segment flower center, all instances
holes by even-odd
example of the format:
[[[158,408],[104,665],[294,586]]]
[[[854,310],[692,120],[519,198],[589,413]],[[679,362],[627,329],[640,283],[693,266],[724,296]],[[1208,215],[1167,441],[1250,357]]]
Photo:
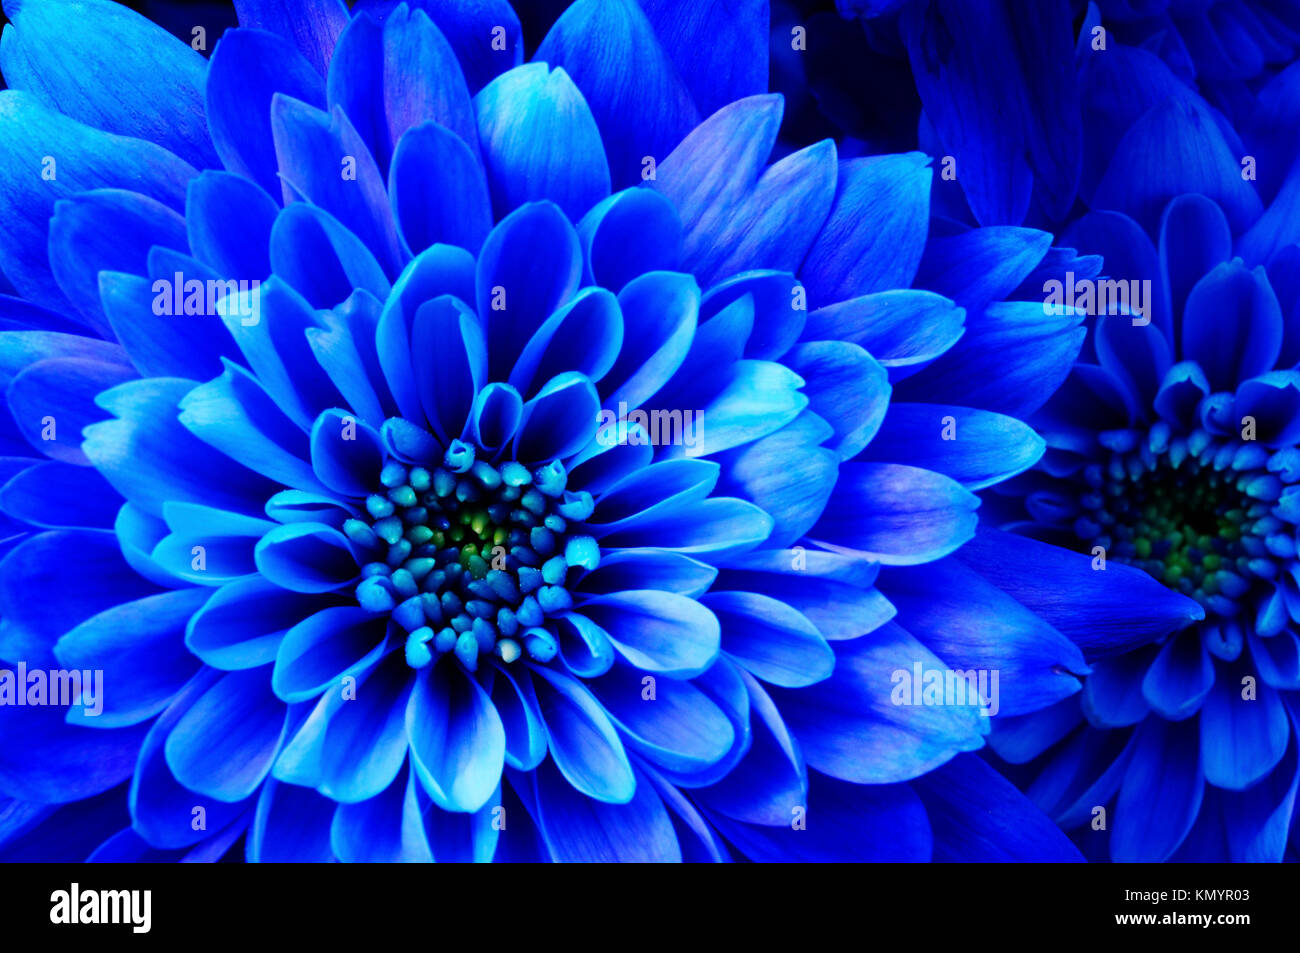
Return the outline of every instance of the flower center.
[[[491,653],[510,664],[525,654],[539,662],[548,662],[558,651],[556,636],[543,624],[548,617],[566,612],[574,602],[565,584],[571,568],[595,569],[600,551],[592,536],[574,534],[572,524],[590,517],[594,506],[590,493],[566,491],[567,472],[558,460],[532,470],[513,460],[497,466],[475,458],[474,446],[453,440],[440,467],[409,466],[391,459],[381,470],[381,489],[365,499],[366,517],[347,520],[342,530],[367,557],[355,595],[361,607],[376,613],[389,612],[393,621],[408,633],[405,656],[412,667],[421,668],[450,651],[471,671],[477,668],[479,654]]]
[[[1075,534],[1090,548],[1102,545],[1108,557],[1141,568],[1162,583],[1199,601],[1210,612],[1229,617],[1238,614],[1245,600],[1279,574],[1278,560],[1295,555],[1295,543],[1274,511],[1292,479],[1275,455],[1256,443],[1215,438],[1201,429],[1186,437],[1170,438],[1166,428],[1153,428],[1149,441],[1134,448],[1118,448],[1107,463],[1089,465],[1082,474],[1087,488],[1079,498],[1083,512],[1074,523]]]

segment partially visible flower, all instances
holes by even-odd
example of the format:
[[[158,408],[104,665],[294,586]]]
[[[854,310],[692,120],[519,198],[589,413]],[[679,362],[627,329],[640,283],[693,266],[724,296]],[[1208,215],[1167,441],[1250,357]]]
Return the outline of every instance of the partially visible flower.
[[[1081,250],[1105,255],[1108,274],[1144,293],[1140,315],[1123,308],[1095,319],[1081,364],[1034,419],[1050,446],[1038,469],[1004,490],[1020,493],[1029,518],[1018,530],[1092,553],[1110,570],[1117,562],[1135,566],[1204,606],[1205,619],[1158,642],[1097,660],[1081,695],[1041,714],[997,727],[991,744],[1010,761],[1035,761],[1027,791],[1092,855],[1124,861],[1276,861],[1295,858],[1300,836],[1295,819],[1300,711],[1300,565],[1297,561],[1300,483],[1300,184],[1292,67],[1262,91],[1242,137],[1279,188],[1267,207],[1243,166],[1206,104],[1186,90],[1156,102],[1125,129],[1097,193],[1097,208],[1071,225],[1063,239]],[[1135,74],[1134,90],[1142,97],[1159,67]],[[1109,824],[1095,828],[1098,808],[1113,811]]]
[[[0,263],[22,297],[6,298],[0,356],[12,424],[3,435],[13,455],[0,501],[12,530],[0,571],[0,658],[105,671],[105,710],[0,709],[0,789],[10,796],[2,841],[21,854],[77,822],[61,848],[101,859],[217,858],[243,837],[254,859],[1077,858],[1059,830],[972,752],[989,728],[977,706],[906,707],[890,703],[891,672],[916,665],[1002,671],[1004,715],[1026,714],[1074,693],[1086,665],[1074,641],[1111,640],[1097,619],[1156,636],[1196,611],[1133,569],[1097,578],[1085,558],[985,529],[976,536],[976,493],[1034,465],[1044,444],[1024,422],[1064,379],[1083,339],[1077,316],[1045,323],[1012,294],[1073,261],[1033,230],[930,229],[928,160],[917,153],[841,161],[823,141],[768,166],[783,107],[766,89],[766,18],[757,2],[720,21],[708,6],[582,0],[568,8],[526,65],[519,21],[505,2],[387,7],[349,19],[340,4],[248,3],[207,63],[145,21],[103,0],[32,5],[9,2],[15,25],[0,42],[0,205],[12,226],[0,239]],[[262,281],[255,312],[239,293],[224,298],[225,321],[190,311],[188,281]],[[653,413],[702,412],[698,444],[622,440]],[[943,440],[947,420],[977,439]],[[1052,571],[1051,592],[1024,576]]]

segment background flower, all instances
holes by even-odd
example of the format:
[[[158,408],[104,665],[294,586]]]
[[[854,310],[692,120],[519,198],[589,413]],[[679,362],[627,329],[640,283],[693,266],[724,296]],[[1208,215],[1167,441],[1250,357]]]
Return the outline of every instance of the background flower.
[[[1171,75],[1164,62],[1119,46],[1098,56],[1080,75],[1124,72],[1123,98],[1100,80],[1084,84],[1083,115],[1097,118],[1083,153],[1106,159],[1087,211],[1068,224],[1061,241],[1104,258],[1107,276],[1152,283],[1138,326],[1125,309],[1095,318],[1079,364],[1065,385],[1033,419],[1050,446],[1036,472],[1003,489],[1021,496],[1029,517],[1017,530],[1137,566],[1205,606],[1206,619],[1156,644],[1097,660],[1080,696],[1034,718],[997,726],[991,744],[1008,760],[1033,763],[1022,777],[1032,797],[1068,829],[1088,855],[1123,860],[1283,860],[1294,852],[1296,647],[1290,610],[1296,529],[1290,507],[1294,443],[1295,352],[1296,168],[1294,98],[1295,68],[1285,69],[1261,88],[1237,128]],[[1103,830],[1093,823],[1100,807],[1114,812]]]

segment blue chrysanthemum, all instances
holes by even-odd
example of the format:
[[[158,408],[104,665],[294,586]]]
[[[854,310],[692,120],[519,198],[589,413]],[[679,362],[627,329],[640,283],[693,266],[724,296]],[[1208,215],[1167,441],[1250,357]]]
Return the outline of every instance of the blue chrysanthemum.
[[[246,3],[208,62],[142,19],[104,0],[10,3],[0,62],[9,90],[0,94],[0,263],[18,295],[2,298],[6,541],[0,569],[0,659],[29,666],[104,672],[103,708],[0,707],[0,842],[11,856],[216,859],[245,836],[249,859],[1077,858],[1049,820],[976,756],[989,724],[979,705],[904,707],[891,702],[891,673],[914,667],[1000,670],[1002,715],[1025,715],[1077,692],[1082,643],[1110,645],[1120,629],[1159,634],[1187,619],[1186,606],[1135,569],[1098,578],[1084,557],[976,526],[977,492],[1035,464],[1044,444],[1024,422],[1064,379],[1083,339],[1075,318],[1045,323],[1017,293],[1073,260],[1032,230],[929,229],[929,168],[919,153],[840,161],[827,141],[767,166],[783,106],[765,90],[767,25],[760,2],[720,19],[710,5],[582,1],[571,6],[524,65],[518,21],[507,3],[379,5],[350,19],[341,4]],[[1060,583],[1050,592],[1022,576],[1026,559]]]
[[[994,731],[993,746],[1012,761],[1028,761],[1059,742],[1036,767],[1028,792],[1066,828],[1081,827],[1085,852],[1114,860],[1279,860],[1295,857],[1300,662],[1296,500],[1300,499],[1300,312],[1297,308],[1299,168],[1297,164],[1294,67],[1265,87],[1241,133],[1244,149],[1228,145],[1239,133],[1218,123],[1208,106],[1186,88],[1163,100],[1164,69],[1156,64],[1132,74],[1132,89],[1156,102],[1125,131],[1090,212],[1071,225],[1064,239],[1084,251],[1104,254],[1108,276],[1150,285],[1140,316],[1121,310],[1097,318],[1081,364],[1035,419],[1050,446],[1038,470],[1017,484],[1031,519],[1020,530],[1093,553],[1108,572],[1117,562],[1135,566],[1202,605],[1205,619],[1158,642],[1096,661],[1079,699]],[[1114,811],[1110,825],[1095,826],[1098,808]]]

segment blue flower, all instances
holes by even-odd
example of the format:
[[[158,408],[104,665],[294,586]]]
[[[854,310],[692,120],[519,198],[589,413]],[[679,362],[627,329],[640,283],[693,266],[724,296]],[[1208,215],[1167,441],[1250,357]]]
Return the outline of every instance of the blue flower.
[[[719,21],[708,6],[583,0],[569,7],[525,64],[519,19],[505,2],[374,6],[349,19],[341,4],[247,3],[208,61],[111,2],[10,3],[0,61],[9,90],[0,94],[0,265],[17,294],[3,298],[0,362],[6,387],[0,659],[32,669],[103,672],[103,696],[71,707],[0,705],[0,842],[9,856],[216,860],[243,842],[248,859],[1073,859],[1079,856],[1050,821],[980,758],[991,705],[912,707],[891,700],[891,673],[959,668],[1003,673],[1002,716],[1024,715],[1074,694],[1086,669],[1077,639],[1100,644],[1182,625],[1192,604],[1134,570],[1092,574],[1087,558],[976,525],[977,493],[1033,466],[1044,444],[1024,422],[1066,377],[1083,337],[1074,318],[1044,323],[1017,291],[1070,263],[1032,229],[930,229],[928,160],[917,153],[844,160],[824,141],[768,166],[783,104],[766,90],[767,19],[756,2]],[[1026,563],[1053,574],[1053,589],[1025,576]]]
[[[1130,75],[1131,95],[1174,89],[1138,116],[1111,125],[1121,139],[1094,195],[1094,209],[1072,223],[1062,238],[1084,252],[1102,253],[1121,305],[1109,310],[1093,297],[1085,306],[1098,312],[1083,357],[1064,386],[1033,419],[1050,447],[1037,468],[1014,486],[1028,516],[1019,531],[1093,553],[1108,573],[1117,563],[1135,566],[1203,606],[1204,619],[1159,641],[1095,659],[1082,694],[1038,715],[996,727],[990,744],[1011,762],[1036,759],[1028,791],[1065,829],[1077,828],[1086,854],[1121,860],[1293,860],[1296,852],[1297,720],[1300,716],[1300,595],[1296,540],[1300,448],[1300,313],[1297,297],[1299,171],[1294,133],[1294,69],[1283,72],[1261,91],[1250,121],[1238,131],[1224,126],[1192,91],[1163,84],[1164,67],[1154,62]],[[1099,809],[1114,811],[1109,823],[1096,826]]]

